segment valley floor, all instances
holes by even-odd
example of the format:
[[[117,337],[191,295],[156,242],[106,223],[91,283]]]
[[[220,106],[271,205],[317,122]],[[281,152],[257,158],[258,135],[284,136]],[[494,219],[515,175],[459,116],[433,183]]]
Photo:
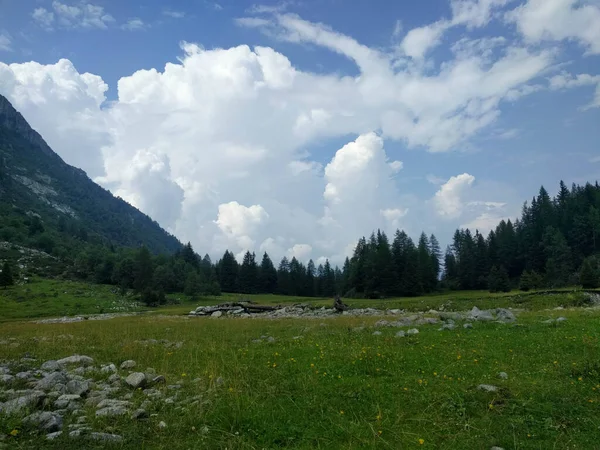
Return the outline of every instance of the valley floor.
[[[575,306],[581,301],[580,294],[566,293],[551,296],[535,295],[512,305],[523,309],[515,323],[472,322],[473,328],[465,329],[460,321],[455,329],[440,331],[440,324],[417,325],[419,333],[399,338],[397,332],[408,328],[374,327],[380,317],[340,317],[332,319],[286,319],[282,320],[186,317],[190,304],[159,309],[156,314],[62,324],[42,324],[13,320],[0,324],[0,366],[14,378],[0,383],[0,402],[6,405],[48,374],[38,370],[44,362],[79,354],[91,357],[90,369],[77,369],[81,363],[60,366],[60,373],[71,379],[90,382],[91,391],[78,398],[69,397],[63,417],[62,434],[49,441],[36,425],[24,423],[28,408],[0,417],[0,447],[15,449],[43,448],[90,448],[173,449],[375,448],[488,449],[496,446],[506,449],[599,448],[600,418],[600,308]],[[482,309],[509,301],[501,296],[486,301],[483,293],[440,296],[436,306],[465,311],[476,305]],[[164,376],[166,382],[134,390],[124,380],[133,372]],[[95,395],[125,401],[121,414],[99,414]],[[54,387],[38,393],[46,398],[43,408],[52,412],[59,388]],[[115,442],[88,440],[92,432],[116,435]],[[142,406],[149,417],[134,420],[131,414]],[[120,369],[122,361],[135,360],[136,367]],[[403,305],[430,300],[408,299]],[[68,433],[81,428],[79,438]],[[112,363],[116,366],[103,371],[99,369]],[[396,308],[399,300],[386,303]],[[562,316],[567,320],[547,322]]]

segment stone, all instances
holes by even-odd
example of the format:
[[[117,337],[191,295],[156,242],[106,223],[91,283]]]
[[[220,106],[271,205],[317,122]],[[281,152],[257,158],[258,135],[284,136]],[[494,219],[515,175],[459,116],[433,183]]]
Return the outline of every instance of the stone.
[[[83,355],[74,355],[58,360],[57,363],[61,365],[75,364],[80,365],[87,366],[91,365],[95,362],[91,357]]]
[[[115,373],[111,375],[110,375],[107,380],[109,383],[113,383],[120,382],[121,378],[121,376]]]
[[[481,384],[477,386],[478,391],[479,390],[482,390],[488,392],[496,392],[498,391],[498,387],[493,385],[483,384]]]
[[[159,383],[166,383],[166,380],[164,376],[162,375],[158,375],[160,376],[157,376],[152,379],[152,383],[156,384]]]
[[[164,421],[160,421],[158,425],[159,428],[162,429],[166,428],[167,426],[167,425]]]
[[[48,372],[56,372],[61,370],[62,368],[60,364],[56,361],[54,360],[50,360],[45,362],[41,365],[41,370]]]
[[[468,314],[469,318],[479,321],[490,321],[494,320],[494,317],[490,311],[485,310],[481,310],[475,306],[474,306],[470,312]]]
[[[22,380],[26,380],[33,376],[32,375],[31,371],[23,371],[25,372],[20,372],[15,375],[16,378]]]
[[[382,335],[382,332],[380,331],[376,331],[372,333],[375,337],[376,336]]]
[[[96,417],[110,417],[119,416],[127,414],[127,410],[125,408],[116,406],[118,407],[108,407],[99,409],[95,412]]]
[[[64,408],[71,409],[76,409],[75,402],[76,402],[82,399],[79,395],[69,394],[62,394],[54,403],[54,407],[60,409]]]
[[[216,311],[211,314],[211,317],[215,318],[219,318],[223,315],[222,311]]]
[[[497,308],[496,311],[497,320],[501,321],[502,322],[515,322],[516,318],[512,311],[509,310],[504,308]]]
[[[558,317],[556,320],[557,324],[558,323],[562,322],[567,321],[567,318],[560,316],[562,317]]]
[[[53,372],[45,377],[41,380],[36,383],[36,388],[42,390],[50,390],[58,384],[66,384],[68,380],[66,376],[63,372]]]
[[[406,336],[406,333],[403,331],[398,331],[395,336],[395,337],[400,338],[402,338]]]
[[[406,331],[406,334],[409,335],[415,335],[419,333],[419,330],[415,328],[411,329],[410,329]]]
[[[32,414],[28,416],[23,419],[23,423],[28,423],[37,426],[40,430],[48,433],[60,431],[63,425],[63,418],[58,414],[47,411],[42,412],[37,412]]]
[[[58,431],[56,432],[50,433],[46,435],[46,440],[53,440],[61,436],[62,435],[62,431]]]
[[[167,389],[173,390],[177,390],[182,388],[182,385],[180,384],[175,384],[173,385],[169,385],[168,384]]]
[[[136,362],[133,360],[127,360],[123,362],[122,362],[120,366],[120,369],[125,370],[134,368],[136,366]]]
[[[0,366],[0,375],[5,374],[9,374],[11,372],[9,368],[8,367]]]
[[[3,383],[7,383],[11,382],[14,378],[14,376],[7,374],[2,374],[4,375],[0,375],[0,382]]]
[[[504,450],[504,448],[496,446],[492,446],[490,450]]]
[[[97,409],[112,408],[116,408],[120,407],[123,408],[130,407],[131,403],[129,401],[114,399],[105,399],[103,400],[97,404]]]
[[[141,387],[142,389],[146,384],[147,380],[145,374],[140,372],[134,372],[127,377],[125,381],[127,385],[131,386],[132,388],[136,389]]]
[[[507,373],[505,372],[500,372],[498,375],[499,378],[504,379],[505,379],[505,380],[509,378]]]
[[[32,409],[37,407],[41,404],[45,397],[45,393],[38,391],[34,391],[23,396],[15,398],[4,403],[0,403],[0,413],[7,415],[11,415],[16,414],[28,409]]]
[[[474,326],[470,323],[465,323],[464,325],[463,323],[463,328],[466,329],[472,329],[473,327]]]
[[[68,393],[77,395],[81,396],[86,394],[90,391],[90,387],[89,382],[85,381],[71,380],[66,385],[66,390]]]
[[[132,414],[132,418],[136,420],[140,420],[148,418],[149,416],[148,412],[144,409],[140,409],[142,408],[138,409]]]
[[[117,369],[115,365],[111,363],[112,364],[105,365],[100,368],[101,373],[116,373],[117,371]]]
[[[107,433],[97,432],[92,432],[89,437],[91,440],[107,442],[115,443],[119,443],[123,441],[123,437],[119,435]]]
[[[219,386],[223,385],[224,383],[224,379],[222,377],[218,377],[216,380],[216,384]]]
[[[455,328],[455,324],[453,323],[445,323],[440,329],[439,327],[439,331],[450,330],[454,330]]]
[[[267,342],[271,343],[276,342],[276,339],[274,337],[270,336],[267,338]]]

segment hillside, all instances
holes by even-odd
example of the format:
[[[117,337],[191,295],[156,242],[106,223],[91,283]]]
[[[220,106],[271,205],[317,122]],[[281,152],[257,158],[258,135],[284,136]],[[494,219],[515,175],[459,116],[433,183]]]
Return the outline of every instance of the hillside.
[[[79,242],[124,247],[138,247],[143,244],[153,253],[172,253],[181,247],[181,243],[173,236],[161,228],[156,222],[123,200],[116,197],[95,183],[81,170],[65,163],[47,144],[5,97],[0,95],[0,241],[30,245],[43,250],[51,252],[58,246],[63,245],[63,253],[68,252],[72,246],[64,244],[74,240]]]

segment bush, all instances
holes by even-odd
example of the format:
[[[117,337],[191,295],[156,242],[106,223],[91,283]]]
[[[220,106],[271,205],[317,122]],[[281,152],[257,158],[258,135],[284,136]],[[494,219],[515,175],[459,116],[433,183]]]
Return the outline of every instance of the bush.
[[[594,289],[599,287],[600,283],[600,273],[598,261],[597,257],[589,257],[584,260],[581,268],[579,280],[584,289]]]
[[[140,299],[144,304],[150,307],[154,307],[166,304],[166,297],[163,291],[156,291],[149,289],[145,289],[142,293]]]

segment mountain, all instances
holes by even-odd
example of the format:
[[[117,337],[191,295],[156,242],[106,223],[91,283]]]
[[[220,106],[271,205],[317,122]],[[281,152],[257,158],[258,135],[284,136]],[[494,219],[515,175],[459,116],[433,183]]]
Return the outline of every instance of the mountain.
[[[120,198],[115,197],[90,179],[85,172],[66,163],[57,155],[6,98],[0,95],[0,240],[30,245],[49,252],[62,245],[63,253],[68,253],[71,247],[64,242],[73,242],[124,247],[138,247],[143,244],[153,253],[173,253],[182,247],[181,243],[149,217]]]

